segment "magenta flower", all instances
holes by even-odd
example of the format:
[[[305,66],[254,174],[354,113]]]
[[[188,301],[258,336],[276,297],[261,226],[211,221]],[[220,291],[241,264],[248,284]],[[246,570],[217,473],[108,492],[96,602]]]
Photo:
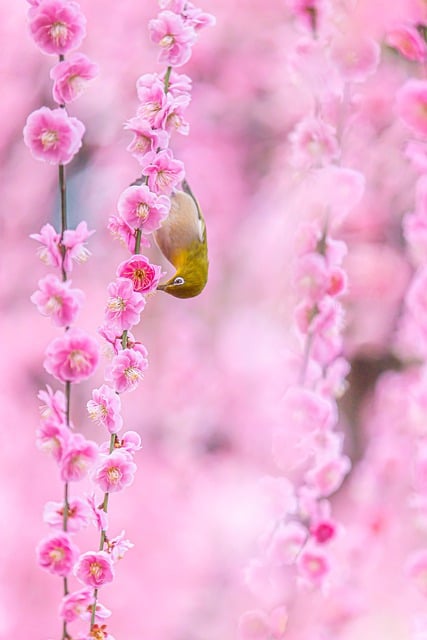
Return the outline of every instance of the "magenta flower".
[[[72,102],[82,94],[91,80],[99,73],[99,66],[91,62],[88,57],[80,53],[72,53],[68,59],[59,62],[50,70],[50,76],[53,81],[53,98],[59,104],[64,104]]]
[[[106,428],[111,433],[117,433],[123,427],[123,420],[121,414],[121,401],[120,397],[112,388],[104,384],[99,389],[92,390],[92,400],[87,401],[87,408],[90,418],[97,424]]]
[[[68,382],[76,383],[86,379],[94,373],[99,359],[99,347],[95,340],[83,331],[76,329],[71,329],[62,336],[55,339],[49,344],[46,350],[44,364],[46,371],[62,382],[70,381]]]
[[[105,312],[105,318],[106,322],[117,328],[120,332],[124,330],[128,330],[133,326],[139,323],[141,313],[145,306],[145,299],[141,293],[134,291],[132,283],[128,278],[117,278],[117,280],[108,284],[108,292],[109,296]]]
[[[39,312],[43,315],[50,317],[54,325],[59,326],[69,326],[74,322],[75,318],[83,303],[84,295],[80,289],[71,289],[71,281],[62,281],[54,275],[49,274],[38,282],[39,290],[34,293],[30,299],[36,305]]]
[[[300,575],[312,584],[317,584],[323,580],[330,571],[330,566],[327,558],[325,554],[317,551],[304,550],[299,557],[297,561],[297,564]]]
[[[94,588],[98,588],[112,581],[114,577],[114,568],[111,559],[107,553],[103,551],[96,552],[86,552],[80,556],[74,568],[74,575],[84,584]]]
[[[146,153],[155,151],[159,148],[167,148],[169,141],[169,136],[168,132],[162,129],[153,129],[149,121],[140,115],[129,120],[124,126],[134,134],[134,138],[128,146],[127,149],[136,159],[142,161]]]
[[[166,10],[158,14],[158,18],[150,20],[149,25],[150,35],[152,42],[159,45],[162,49],[159,56],[159,62],[168,64],[168,66],[177,67],[181,66],[187,62],[191,56],[191,49],[196,39],[196,35],[195,31],[191,26],[187,25],[184,19],[179,14]]]
[[[65,54],[71,50],[79,47],[86,34],[86,19],[77,3],[71,0],[40,0],[37,5],[33,5],[30,9],[28,14],[30,31],[38,47],[44,52],[50,54]]]
[[[140,352],[133,349],[125,349],[113,358],[109,372],[109,376],[117,393],[134,390],[137,386],[143,377],[143,373],[148,365],[147,359]]]
[[[127,278],[132,281],[134,290],[141,293],[146,294],[156,289],[162,273],[161,267],[150,263],[146,257],[140,254],[138,254],[118,265],[116,273],[118,277]]]
[[[41,540],[36,550],[39,564],[51,573],[62,577],[70,574],[79,551],[77,547],[73,544],[69,535],[63,532],[55,534]]]
[[[148,185],[151,190],[156,193],[161,193],[170,194],[173,189],[183,180],[185,175],[184,166],[182,162],[174,159],[170,149],[166,149],[161,151],[153,157],[149,164],[142,170],[143,175],[148,176]]]
[[[154,193],[145,185],[138,186],[132,185],[124,190],[120,196],[118,202],[118,209],[121,216],[133,229],[140,229],[145,233],[150,233],[160,227],[162,222],[167,216],[171,206],[169,197],[162,195],[159,196]]]
[[[406,82],[397,93],[396,100],[396,109],[398,114],[409,128],[416,134],[423,136],[427,135],[427,81],[412,79]]]
[[[65,110],[60,108],[52,110],[46,107],[42,107],[28,116],[23,132],[25,144],[29,147],[32,154],[36,159],[45,161],[51,164],[66,164],[70,162],[82,145],[82,139],[85,129],[83,123],[76,118],[68,116]]]
[[[336,532],[336,526],[332,521],[328,520],[321,520],[311,527],[310,528],[310,533],[315,539],[318,544],[324,544],[330,540],[335,536]]]
[[[76,229],[67,229],[64,233],[62,243],[66,250],[64,261],[64,267],[68,274],[72,271],[73,262],[82,263],[86,261],[91,254],[85,245],[88,239],[96,231],[88,229],[86,221],[82,221],[77,225]]]
[[[69,507],[67,517],[67,531],[73,533],[79,531],[90,524],[91,509],[86,501],[76,497],[69,499]],[[64,509],[64,503],[50,501],[45,504],[43,516],[43,521],[55,529],[62,529],[63,525]]]
[[[104,456],[102,461],[95,471],[94,480],[104,493],[118,492],[122,490],[133,483],[134,477],[137,467],[130,455],[126,451],[118,449],[112,452],[110,455]]]
[[[60,469],[61,479],[65,482],[78,481],[85,477],[90,469],[96,462],[98,455],[98,449],[97,445],[80,434],[72,434],[66,443],[63,455],[60,461]]]
[[[57,233],[53,226],[49,224],[45,224],[41,229],[39,234],[31,234],[29,237],[41,243],[41,246],[38,250],[38,254],[41,260],[45,265],[60,268],[62,263],[62,256],[59,248],[60,240],[60,234]]]

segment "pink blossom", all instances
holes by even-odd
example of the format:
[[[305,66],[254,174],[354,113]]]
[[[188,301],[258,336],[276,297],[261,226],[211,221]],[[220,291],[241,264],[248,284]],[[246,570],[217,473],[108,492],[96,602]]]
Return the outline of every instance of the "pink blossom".
[[[215,26],[216,22],[215,16],[206,12],[199,8],[194,6],[192,2],[186,1],[182,13],[183,16],[187,25],[191,25],[196,31],[196,32],[203,28],[210,26]]]
[[[408,127],[416,134],[424,136],[427,134],[427,81],[422,80],[410,79],[399,90],[396,97],[396,107],[397,113]]]
[[[28,14],[30,31],[36,43],[43,52],[50,54],[64,54],[79,47],[86,34],[86,19],[77,3],[71,0],[40,0],[37,5],[31,7]]]
[[[327,542],[332,539],[335,535],[336,531],[336,526],[332,521],[328,520],[320,520],[310,527],[310,533],[315,539],[318,544],[323,544]]]
[[[68,623],[72,622],[78,619],[85,620],[90,620],[92,611],[94,596],[93,589],[86,587],[78,591],[73,592],[63,597],[60,608],[60,616]],[[111,615],[111,611],[106,608],[101,603],[97,602],[95,610],[95,620],[101,620],[107,618]]]
[[[73,567],[76,558],[79,552],[68,534],[63,532],[46,537],[41,540],[36,549],[38,561],[40,565],[51,573],[60,576],[65,576],[69,575]]]
[[[127,539],[125,539],[125,531],[123,530],[118,536],[107,541],[107,550],[111,557],[114,563],[123,558],[127,551],[134,547],[133,543],[132,543]]]
[[[308,537],[307,529],[298,522],[287,522],[289,523],[279,525],[276,529],[273,536],[268,549],[268,554],[270,559],[275,565],[280,566],[284,564],[287,565],[294,563],[302,549]]]
[[[38,448],[43,451],[52,455],[55,461],[59,462],[63,455],[64,450],[70,437],[70,430],[63,424],[46,421],[44,421],[36,432],[36,443]]]
[[[40,242],[42,246],[38,250],[38,254],[43,263],[49,266],[60,268],[62,264],[62,255],[59,247],[60,243],[60,234],[57,233],[53,226],[49,224],[45,224],[41,229],[39,234],[31,234],[29,237]]]
[[[68,382],[76,383],[86,379],[91,376],[94,372],[98,363],[99,355],[99,349],[98,345],[93,338],[81,330],[75,329],[69,329],[64,335],[53,340],[48,346],[45,353],[44,367],[46,371],[62,382],[70,381]]]
[[[167,131],[175,131],[183,135],[188,135],[189,131],[189,123],[184,118],[184,112],[190,102],[190,95],[180,95],[179,97],[173,98],[166,111],[165,116],[164,126]]]
[[[82,221],[77,225],[76,229],[67,229],[64,233],[62,243],[66,250],[64,261],[64,267],[67,273],[72,272],[73,262],[80,263],[84,263],[90,255],[90,252],[85,245],[88,238],[96,231],[88,229],[86,221]]]
[[[80,53],[72,53],[68,59],[59,62],[50,70],[50,76],[53,81],[53,98],[59,104],[66,104],[71,102],[78,98],[84,91],[91,80],[96,77],[99,71],[98,65],[90,61],[88,57]]]
[[[132,484],[137,467],[129,454],[126,451],[118,449],[113,451],[110,455],[104,456],[101,463],[97,468],[95,473],[94,480],[105,493],[117,492],[122,490]]]
[[[43,403],[40,407],[40,411],[42,420],[52,422],[57,424],[61,424],[65,423],[66,400],[64,392],[60,390],[54,392],[49,385],[46,385],[46,390],[39,390],[38,397]]]
[[[161,267],[150,263],[146,257],[140,254],[136,254],[131,258],[119,264],[116,273],[118,277],[127,278],[132,281],[134,290],[143,294],[147,294],[155,290],[159,282],[162,272]]]
[[[92,523],[96,526],[99,531],[108,531],[108,514],[104,511],[103,506],[103,502],[97,506],[94,495],[87,497],[87,502],[91,510],[92,516]]]
[[[42,107],[32,113],[28,117],[23,131],[24,141],[36,159],[45,161],[51,164],[68,164],[81,147],[82,139],[85,129],[83,123],[76,118],[68,116],[65,110],[60,108],[52,110],[46,107]]]
[[[86,552],[80,556],[74,568],[74,574],[82,583],[94,588],[98,588],[112,581],[114,577],[114,568],[111,559],[107,553],[103,551],[96,552]]]
[[[308,550],[302,552],[298,559],[297,564],[300,575],[311,583],[317,584],[323,580],[330,571],[330,566],[327,557],[324,553],[317,551],[312,551]]]
[[[326,497],[330,495],[340,487],[345,476],[351,468],[351,463],[347,456],[342,456],[326,461],[322,461],[313,469],[307,472],[306,476],[306,480],[308,484],[312,485],[319,495]]]
[[[181,74],[173,70],[172,71],[169,76],[168,89],[168,93],[174,98],[183,95],[187,95],[191,94],[192,85],[192,81],[190,77],[185,74]],[[162,72],[164,73],[160,77],[164,83],[166,72]]]
[[[171,98],[165,91],[163,81],[155,74],[146,74],[137,79],[137,95],[141,103],[137,111],[137,118],[147,121],[152,128],[157,129],[162,128],[167,107],[170,102]]]
[[[69,505],[67,517],[67,531],[73,533],[82,529],[89,524],[91,512],[87,502],[77,497],[69,498],[68,505]],[[56,502],[50,501],[45,504],[43,519],[45,523],[56,529],[62,529],[64,520],[64,506],[63,502]]]
[[[97,445],[80,434],[72,434],[66,444],[60,464],[61,479],[65,482],[78,481],[85,477],[90,469],[96,462],[98,454],[98,449]]]
[[[143,373],[148,365],[147,359],[138,351],[131,349],[125,349],[113,358],[110,370],[108,374],[112,382],[115,389],[118,393],[134,390],[143,378]]]
[[[409,558],[407,563],[406,570],[414,584],[423,596],[427,596],[427,549],[421,549],[412,553]]]
[[[292,162],[297,168],[306,169],[315,166],[327,164],[338,158],[340,154],[340,150],[337,141],[335,128],[331,125],[317,117],[309,116],[300,121],[289,136],[289,140],[292,146]]]
[[[140,435],[136,432],[131,430],[124,433],[123,437],[120,441],[120,446],[130,453],[134,453],[140,449],[141,449],[141,439]]]
[[[119,239],[128,249],[131,253],[135,253],[136,243],[135,232],[121,216],[110,216],[107,228],[114,237]],[[149,241],[143,236],[140,237],[140,246],[150,246]]]
[[[184,166],[182,162],[174,159],[170,149],[166,149],[161,151],[154,156],[148,165],[143,168],[142,173],[148,177],[148,185],[150,189],[156,193],[161,193],[170,194],[173,189],[183,180],[185,174],[184,170]]]
[[[99,389],[92,390],[92,400],[88,400],[87,407],[90,418],[97,424],[106,428],[109,433],[117,433],[123,427],[123,420],[121,414],[121,400],[118,394],[112,388],[104,384]]]
[[[142,161],[145,155],[149,152],[155,151],[159,148],[163,149],[167,147],[169,142],[169,137],[168,132],[162,129],[154,129],[148,120],[144,119],[141,114],[129,120],[125,125],[125,128],[133,132],[134,137],[127,149],[136,159]]]
[[[283,411],[285,426],[296,430],[301,434],[308,431],[317,430],[326,430],[331,428],[336,423],[337,417],[335,405],[328,399],[313,391],[297,386],[292,386],[286,391],[283,402]]]
[[[371,75],[375,73],[379,63],[381,50],[379,44],[375,41],[369,38],[362,36],[351,37],[348,32],[344,35],[340,36],[333,41],[331,48],[331,57],[337,66],[342,77],[346,80],[352,82],[363,82]]]
[[[170,199],[164,195],[159,196],[154,193],[145,185],[136,186],[132,185],[123,191],[118,201],[118,208],[120,216],[134,229],[140,229],[145,233],[150,233],[161,226],[162,221],[167,217],[171,206]]]
[[[50,317],[54,325],[59,326],[69,326],[74,322],[75,318],[83,303],[84,295],[80,289],[71,289],[71,281],[61,281],[56,275],[50,274],[38,281],[39,290],[34,293],[30,299],[37,307],[39,312],[43,315]]]
[[[105,312],[105,320],[120,331],[127,330],[140,322],[140,315],[145,306],[145,299],[141,293],[134,291],[132,282],[126,278],[118,278],[108,285],[108,292],[109,296]]]
[[[386,36],[386,41],[388,45],[398,50],[400,54],[410,60],[421,62],[425,60],[427,50],[426,43],[414,25],[403,24],[399,24],[389,30]]]
[[[191,56],[191,48],[195,41],[196,37],[195,31],[191,26],[187,25],[184,19],[178,14],[166,10],[161,12],[156,19],[150,20],[149,25],[150,36],[152,41],[160,46],[162,50],[159,56],[159,62],[168,64],[168,66],[177,67],[181,66],[187,62]]]

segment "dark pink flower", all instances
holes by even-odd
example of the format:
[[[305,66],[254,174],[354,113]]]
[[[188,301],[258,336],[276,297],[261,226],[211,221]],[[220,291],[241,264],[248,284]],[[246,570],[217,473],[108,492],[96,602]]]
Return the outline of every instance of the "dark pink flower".
[[[30,299],[37,307],[41,314],[50,317],[54,325],[59,326],[69,326],[74,322],[75,318],[83,303],[84,295],[80,289],[71,289],[71,281],[63,281],[53,274],[49,274],[38,282],[39,289],[32,295]]]
[[[95,471],[94,480],[99,487],[106,493],[117,492],[122,490],[132,484],[137,467],[132,458],[125,450],[118,449],[113,451],[110,455],[103,456],[102,462]]]
[[[82,139],[85,129],[83,123],[75,117],[70,117],[64,109],[59,108],[52,110],[46,107],[42,107],[28,116],[23,132],[25,144],[29,147],[32,154],[36,159],[45,161],[51,164],[66,164],[70,162],[82,145]]]
[[[145,185],[132,185],[124,190],[120,196],[118,202],[118,207],[119,213],[129,226],[135,229],[139,229],[146,233],[150,233],[160,227],[162,222],[167,216],[171,207],[170,199],[164,195],[158,195],[154,193]]]
[[[87,408],[90,418],[97,424],[106,428],[111,433],[116,433],[123,427],[123,420],[121,414],[121,400],[119,395],[110,387],[104,384],[98,389],[92,390],[92,399],[87,402]]]
[[[82,583],[94,588],[98,588],[112,581],[114,577],[114,568],[110,557],[105,551],[99,551],[97,552],[86,552],[80,556],[74,568],[74,574]]]
[[[71,0],[41,0],[37,4],[32,6],[28,13],[30,31],[36,43],[43,52],[50,54],[64,54],[75,48],[79,47],[86,34],[86,19],[82,12],[78,3]]]
[[[60,463],[60,470],[61,478],[64,482],[79,481],[86,476],[88,472],[96,462],[98,455],[98,449],[97,445],[80,434],[72,434],[66,443]]]
[[[69,535],[63,532],[55,534],[41,540],[36,550],[39,564],[53,574],[60,576],[65,576],[69,575],[73,567],[76,558],[79,552],[77,548],[73,543]]]
[[[150,263],[146,257],[140,254],[138,254],[121,263],[118,267],[116,272],[118,277],[127,278],[132,282],[134,290],[141,293],[146,294],[155,290],[162,274],[161,267]]]
[[[160,46],[162,50],[159,56],[159,62],[165,63],[169,66],[178,67],[186,63],[191,56],[191,48],[195,41],[196,35],[194,28],[186,23],[184,19],[178,14],[171,11],[166,10],[161,12],[156,19],[150,20],[149,25],[150,36],[152,41]]]
[[[336,527],[332,521],[325,520],[321,520],[311,527],[310,528],[310,532],[319,544],[323,544],[327,542],[332,539],[335,535],[336,531]]]
[[[108,285],[108,292],[109,296],[105,312],[105,319],[107,323],[117,328],[121,332],[124,330],[128,330],[133,326],[139,323],[141,313],[145,306],[145,299],[140,292],[134,291],[132,282],[127,278],[118,278],[113,282]]]
[[[162,193],[169,195],[172,191],[183,179],[185,175],[184,166],[182,162],[174,159],[170,148],[159,152],[151,159],[148,165],[143,168],[142,173],[148,177],[148,185],[152,192],[161,194]]]
[[[90,61],[88,57],[80,53],[73,53],[65,60],[59,62],[50,70],[50,76],[53,81],[53,98],[59,104],[64,104],[72,102],[82,94],[89,83],[98,74],[99,70],[98,65]]]
[[[47,372],[54,376],[62,382],[70,381],[68,382],[76,383],[86,379],[93,374],[97,366],[99,358],[99,347],[95,340],[83,331],[76,329],[71,329],[62,336],[55,339],[50,343],[46,350],[44,365]]]

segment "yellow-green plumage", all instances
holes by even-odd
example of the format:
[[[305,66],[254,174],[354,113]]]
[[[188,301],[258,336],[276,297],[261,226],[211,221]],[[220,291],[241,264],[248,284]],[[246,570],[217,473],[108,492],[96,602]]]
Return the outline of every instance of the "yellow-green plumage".
[[[207,239],[205,222],[199,206],[187,183],[183,182],[183,191],[177,191],[171,197],[171,210],[167,218],[159,229],[154,234],[156,242],[165,257],[176,268],[176,274],[165,283],[159,285],[158,289],[180,298],[188,298],[196,296],[201,293],[207,283],[208,271]]]

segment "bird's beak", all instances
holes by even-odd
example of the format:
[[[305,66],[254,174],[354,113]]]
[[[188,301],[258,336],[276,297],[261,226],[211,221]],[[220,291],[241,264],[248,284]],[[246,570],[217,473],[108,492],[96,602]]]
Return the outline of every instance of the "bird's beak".
[[[166,284],[160,284],[157,286],[157,290],[159,290],[164,291],[166,286]]]

